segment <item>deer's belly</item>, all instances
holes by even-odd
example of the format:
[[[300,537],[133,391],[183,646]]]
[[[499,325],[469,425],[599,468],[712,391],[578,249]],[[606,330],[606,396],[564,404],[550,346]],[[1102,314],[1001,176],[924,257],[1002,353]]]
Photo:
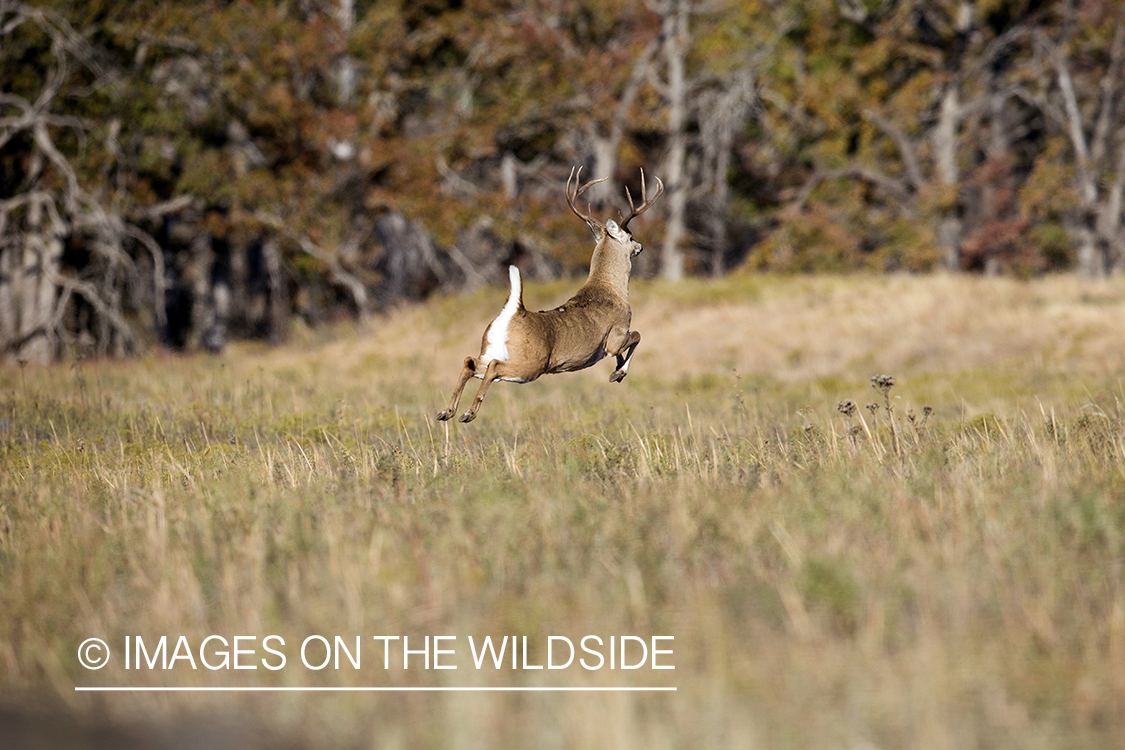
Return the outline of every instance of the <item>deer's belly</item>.
[[[494,380],[502,381],[520,383],[526,383],[531,381],[529,379],[514,377],[498,377]],[[483,373],[474,373],[473,377],[483,380],[484,377]]]
[[[547,372],[552,373],[560,373],[576,371],[590,367],[603,359],[607,354],[605,347],[601,346],[585,358],[581,357],[554,363],[548,368]]]

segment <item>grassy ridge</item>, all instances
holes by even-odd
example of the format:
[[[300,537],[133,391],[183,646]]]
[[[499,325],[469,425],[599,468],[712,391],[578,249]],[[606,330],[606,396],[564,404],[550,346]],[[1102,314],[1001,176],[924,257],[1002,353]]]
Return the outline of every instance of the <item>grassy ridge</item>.
[[[1122,570],[1125,512],[1125,395],[1120,382],[1125,285],[1082,286],[1067,278],[1022,284],[997,279],[736,279],[669,289],[639,285],[633,321],[645,337],[624,386],[610,386],[607,366],[526,386],[497,385],[473,425],[438,425],[431,418],[505,292],[497,289],[397,312],[371,331],[306,332],[286,350],[241,347],[220,358],[163,357],[0,372],[0,699],[54,706],[77,716],[161,726],[225,719],[302,743],[330,746],[680,747],[729,746],[1102,747],[1125,730],[1125,605]],[[77,643],[94,634],[115,645],[134,634],[185,636],[195,645],[210,634],[280,633],[292,647],[305,635],[448,634],[466,635],[675,635],[675,672],[498,672],[410,670],[240,671],[84,671],[75,660]],[[675,695],[75,695],[74,684],[137,685],[647,685],[676,684]],[[528,289],[528,306],[549,306],[567,291],[555,286]],[[869,376],[885,371],[898,378],[886,395],[870,387]],[[858,402],[854,414],[837,411],[846,398]]]

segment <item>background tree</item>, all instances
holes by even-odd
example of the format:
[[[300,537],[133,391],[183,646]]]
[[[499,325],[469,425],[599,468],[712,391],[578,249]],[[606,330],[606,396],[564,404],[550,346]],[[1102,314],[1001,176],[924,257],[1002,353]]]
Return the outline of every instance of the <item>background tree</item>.
[[[986,129],[1000,137],[1020,115],[1006,108],[1014,93],[998,83],[1003,70],[1011,64],[1013,39],[1022,36],[1024,16],[1010,11],[1019,3],[992,3],[987,9],[963,0],[935,3],[888,3],[870,11],[864,4],[843,2],[816,8],[801,21],[785,54],[790,62],[777,80],[788,116],[796,113],[798,159],[807,160],[812,170],[786,213],[788,225],[761,252],[794,253],[793,239],[803,234],[814,243],[823,235],[807,230],[827,218],[822,200],[838,206],[831,222],[843,221],[854,238],[838,258],[836,265],[870,264],[884,268],[929,268],[939,261],[952,270],[961,267],[967,208],[965,174],[989,158],[981,140]]]
[[[1045,113],[1055,135],[1067,140],[1071,189],[1037,199],[1027,192],[1027,210],[1063,214],[1074,241],[1078,271],[1089,277],[1098,277],[1125,263],[1125,240],[1122,236],[1122,195],[1125,184],[1125,8],[1114,2],[1090,2],[1081,4],[1061,3],[1059,18],[1035,28],[1033,66],[1026,78],[1033,88],[1027,97]],[[1062,149],[1046,151],[1040,159],[1054,162]],[[1043,162],[1041,169],[1050,170],[1053,164]]]
[[[1120,4],[1105,0],[967,0],[863,2],[852,0],[664,0],[654,5],[616,0],[301,0],[85,2],[0,0],[0,340],[5,361],[39,361],[79,353],[127,354],[158,341],[173,348],[218,350],[232,336],[282,341],[294,314],[311,323],[340,316],[362,319],[399,302],[504,280],[508,262],[534,278],[583,273],[590,238],[560,202],[561,185],[574,164],[613,178],[593,199],[606,214],[621,206],[621,184],[639,189],[639,167],[665,180],[669,194],[644,230],[664,247],[639,258],[640,275],[722,274],[733,268],[837,271],[950,269],[1031,274],[1074,267],[1095,276],[1125,265],[1121,211],[1125,172],[1125,35]]]
[[[0,4],[0,34],[4,63],[0,77],[0,180],[6,187],[0,199],[0,342],[5,360],[46,362],[67,342],[119,355],[137,350],[141,340],[131,316],[146,328],[163,323],[163,258],[157,242],[138,225],[157,218],[180,204],[138,206],[121,161],[122,120],[112,113],[112,103],[124,93],[112,62],[62,15],[50,8],[7,2]]]

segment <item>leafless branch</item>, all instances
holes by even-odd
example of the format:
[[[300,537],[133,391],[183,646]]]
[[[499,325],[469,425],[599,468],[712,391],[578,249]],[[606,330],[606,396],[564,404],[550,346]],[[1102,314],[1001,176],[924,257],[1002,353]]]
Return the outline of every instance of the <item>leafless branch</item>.
[[[913,214],[915,209],[911,198],[911,190],[899,180],[887,176],[873,169],[856,165],[835,169],[816,171],[788,207],[789,211],[802,211],[812,193],[822,182],[843,178],[857,179],[871,184],[885,191],[897,199],[907,213]]]
[[[977,75],[983,70],[995,64],[997,60],[1007,54],[1009,50],[1022,42],[1033,40],[1033,26],[1038,14],[1033,14],[1031,18],[1007,31],[991,40],[980,56],[968,61],[960,75],[961,80],[970,76]]]
[[[138,343],[137,338],[131,327],[114,306],[105,302],[95,286],[88,282],[60,274],[54,273],[51,280],[60,287],[71,292],[76,292],[92,305],[95,309],[113,328],[128,343],[135,349]]]
[[[921,189],[926,183],[919,165],[914,147],[904,132],[893,123],[873,109],[868,108],[863,111],[864,116],[872,122],[890,138],[895,143],[906,171],[910,187],[917,191]]]
[[[1043,94],[1034,92],[1023,86],[1014,86],[1010,90],[1013,97],[1022,101],[1029,106],[1041,112],[1046,117],[1051,120],[1057,125],[1066,126],[1066,114],[1057,107]]]
[[[357,309],[358,318],[365,321],[370,315],[368,296],[366,288],[361,281],[342,267],[336,255],[328,252],[316,245],[306,236],[289,228],[280,218],[259,209],[253,213],[254,218],[293,240],[304,253],[324,263],[328,268],[329,280],[348,291]]]
[[[434,160],[434,164],[443,178],[443,189],[452,195],[462,194],[466,196],[474,196],[480,193],[480,188],[475,185],[458,174],[448,165],[443,156],[439,154]]]
[[[1100,95],[1099,109],[1092,140],[1090,157],[1095,167],[1102,162],[1108,151],[1111,124],[1115,107],[1115,98],[1121,85],[1121,69],[1122,61],[1125,56],[1125,14],[1119,14],[1115,27],[1114,38],[1111,46],[1109,62],[1099,83]]]
[[[1012,86],[997,91],[993,91],[972,99],[960,106],[959,113],[964,119],[983,111],[991,109],[995,104],[1000,103],[1010,98],[1020,98],[1020,87]]]
[[[162,249],[150,234],[129,223],[123,223],[123,229],[125,234],[138,242],[149,251],[153,261],[153,282],[155,317],[158,327],[163,328],[167,322],[165,292],[165,269]]]
[[[0,36],[6,36],[27,21],[32,21],[51,37],[55,45],[63,49],[87,68],[98,78],[106,78],[108,73],[97,58],[97,54],[87,40],[79,33],[59,14],[49,10],[32,6],[21,2],[10,3],[7,9],[14,17],[0,28]]]
[[[469,286],[475,288],[487,284],[488,280],[483,274],[481,274],[455,243],[447,249],[448,255],[464,274]],[[435,262],[430,264],[431,269],[439,267]],[[443,270],[441,276],[445,275]]]
[[[169,215],[180,213],[192,207],[196,200],[195,196],[189,195],[182,195],[170,200],[148,206],[134,208],[130,217],[136,220],[159,221]]]
[[[621,140],[627,118],[642,85],[648,76],[652,61],[660,46],[660,38],[655,38],[648,42],[635,62],[629,79],[615,110],[611,127],[611,142],[618,144]]]

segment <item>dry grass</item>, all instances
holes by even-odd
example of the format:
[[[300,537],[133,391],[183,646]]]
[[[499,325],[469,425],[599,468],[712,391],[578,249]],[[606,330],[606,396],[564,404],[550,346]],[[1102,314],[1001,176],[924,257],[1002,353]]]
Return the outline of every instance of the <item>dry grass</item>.
[[[526,386],[496,385],[476,422],[446,427],[431,420],[505,290],[400,310],[368,331],[305,332],[286,350],[239,346],[221,358],[153,356],[139,362],[95,363],[0,373],[0,701],[121,725],[192,727],[217,721],[298,744],[332,747],[1105,747],[1125,732],[1125,598],[1122,570],[1125,523],[1124,284],[906,277],[871,279],[747,279],[636,288],[634,321],[644,337],[627,382],[612,387],[607,366]],[[304,671],[292,645],[308,634],[499,635],[674,634],[675,672],[500,672],[397,670]],[[283,634],[292,664],[280,672],[134,671],[85,672],[76,662],[77,643],[93,634],[119,645],[127,634],[204,636]],[[75,684],[184,685],[670,685],[677,694],[184,694],[95,696],[74,693]],[[527,289],[528,306],[550,306],[569,291],[556,286]],[[897,377],[885,396],[868,379],[884,371]]]

